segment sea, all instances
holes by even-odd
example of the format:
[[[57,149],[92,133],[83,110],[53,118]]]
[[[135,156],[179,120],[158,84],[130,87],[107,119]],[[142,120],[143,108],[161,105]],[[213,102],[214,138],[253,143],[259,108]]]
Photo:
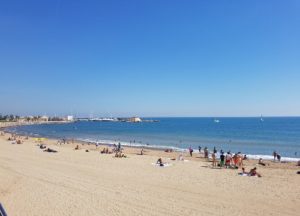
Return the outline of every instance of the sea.
[[[102,122],[80,121],[64,124],[52,124],[30,125],[9,128],[8,130],[15,133],[39,137],[44,137],[60,139],[72,139],[95,143],[116,144],[120,142],[122,146],[138,146],[152,148],[171,148],[178,151],[185,151],[191,146],[197,153],[200,146],[203,150],[204,146],[211,150],[215,147],[218,151],[222,150],[225,152],[241,152],[245,154],[250,158],[258,159],[256,158],[273,159],[272,154],[274,150],[281,155],[283,160],[290,161],[297,161],[300,157],[300,117],[264,117],[264,119],[253,117],[217,118],[219,119],[200,117],[180,118],[151,118],[153,120],[158,120],[158,122],[144,122],[140,123],[118,122]],[[151,120],[148,117],[144,119]]]

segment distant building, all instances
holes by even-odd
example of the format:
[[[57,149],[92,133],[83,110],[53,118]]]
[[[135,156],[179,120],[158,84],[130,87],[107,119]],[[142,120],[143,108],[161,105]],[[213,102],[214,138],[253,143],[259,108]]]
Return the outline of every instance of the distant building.
[[[129,117],[129,122],[142,122],[141,118],[137,117],[131,117],[130,119]]]
[[[18,122],[24,122],[28,121],[27,117],[20,117],[18,120]]]
[[[48,121],[49,119],[49,117],[44,115],[45,116],[42,116],[38,119],[41,121]]]
[[[72,115],[68,115],[66,119],[68,121],[74,121],[74,117]]]

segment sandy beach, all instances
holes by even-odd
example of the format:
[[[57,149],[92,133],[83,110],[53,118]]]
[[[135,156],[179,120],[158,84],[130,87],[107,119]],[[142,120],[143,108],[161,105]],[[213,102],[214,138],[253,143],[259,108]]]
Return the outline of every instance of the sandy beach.
[[[191,158],[187,155],[185,156],[186,162],[169,160],[179,153],[167,153],[160,151],[146,150],[146,155],[138,155],[140,149],[130,148],[125,148],[126,158],[114,158],[112,154],[100,154],[101,146],[96,150],[94,146],[80,144],[80,150],[74,150],[76,143],[67,145],[58,145],[56,140],[44,140],[45,144],[58,151],[58,153],[47,153],[40,149],[34,139],[24,140],[24,144],[11,144],[7,139],[10,135],[0,136],[0,200],[9,216],[26,215],[125,215],[245,215],[297,215],[300,204],[300,191],[299,180],[300,176],[295,173],[299,170],[295,163],[276,163],[268,161],[269,166],[263,167],[257,165],[257,161],[247,161],[245,165],[246,170],[257,166],[263,178],[238,176],[239,170],[212,168],[211,163],[206,161],[197,153]],[[153,165],[160,156],[164,161],[172,165],[168,167],[161,167]],[[84,151],[89,148],[89,152]]]

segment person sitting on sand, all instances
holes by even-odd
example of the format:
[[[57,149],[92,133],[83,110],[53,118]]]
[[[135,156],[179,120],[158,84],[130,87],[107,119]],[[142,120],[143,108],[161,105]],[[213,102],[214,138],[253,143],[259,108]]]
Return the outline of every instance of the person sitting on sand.
[[[115,154],[116,159],[117,158],[121,156],[121,152],[117,151]]]
[[[179,161],[184,161],[184,158],[182,154],[180,154],[178,158]]]
[[[43,145],[45,144],[41,144],[39,147],[41,148],[39,149],[45,149],[47,147]]]
[[[16,143],[18,144],[22,144],[22,142],[19,138],[19,141],[18,139]]]
[[[116,151],[115,157],[120,158],[124,158],[122,157],[126,158],[127,156],[123,153],[121,152],[123,151],[118,151],[117,153]]]
[[[142,147],[140,155],[144,155],[144,149]]]
[[[161,158],[159,158],[156,163],[157,164],[159,164],[159,166],[164,166],[164,165]]]
[[[299,167],[300,165],[300,159],[297,164]]]
[[[174,151],[171,149],[166,149],[165,152],[170,153]]]
[[[103,150],[99,153],[103,154],[107,151],[106,150],[104,147]]]
[[[254,168],[250,170],[249,175],[250,176],[254,176],[263,177],[258,173],[256,171],[257,168],[255,166]]]
[[[74,150],[79,150],[79,145],[76,145],[76,146]]]
[[[266,165],[262,160],[262,158],[260,158],[258,164],[263,166],[267,166]]]

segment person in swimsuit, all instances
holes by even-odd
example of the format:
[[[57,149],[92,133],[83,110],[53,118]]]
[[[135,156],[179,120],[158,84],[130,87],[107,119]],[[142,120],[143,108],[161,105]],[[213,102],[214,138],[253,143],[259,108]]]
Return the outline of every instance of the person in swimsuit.
[[[262,177],[258,172],[257,174],[256,167],[254,167],[254,168],[250,170],[249,175],[250,176],[255,176]]]
[[[216,153],[213,152],[212,155],[212,163],[213,167],[216,167],[217,165],[216,157]]]
[[[159,158],[156,163],[160,165],[158,166],[164,166],[164,165],[161,158]]]

